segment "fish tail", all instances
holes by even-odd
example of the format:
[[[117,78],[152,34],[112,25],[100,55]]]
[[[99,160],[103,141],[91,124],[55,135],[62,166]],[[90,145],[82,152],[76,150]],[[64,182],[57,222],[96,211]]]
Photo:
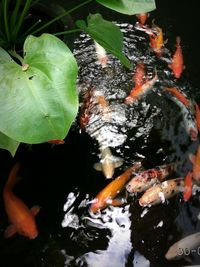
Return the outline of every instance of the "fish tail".
[[[12,189],[16,183],[21,179],[19,178],[21,177],[17,176],[18,170],[19,172],[20,164],[18,163],[16,163],[12,168],[9,174],[8,179],[6,183],[5,188],[8,190],[12,190]]]
[[[180,36],[177,36],[176,38],[176,42],[177,46],[179,46],[181,42],[181,40]]]

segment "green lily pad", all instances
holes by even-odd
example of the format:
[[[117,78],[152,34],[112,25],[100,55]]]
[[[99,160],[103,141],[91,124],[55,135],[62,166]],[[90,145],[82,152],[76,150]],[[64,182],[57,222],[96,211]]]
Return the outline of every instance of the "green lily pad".
[[[0,127],[0,131],[9,137],[19,142],[30,143],[39,143],[54,139],[64,139],[66,136],[78,112],[78,95],[76,87],[77,72],[78,70],[76,60],[68,47],[58,38],[50,34],[42,34],[40,37],[28,36],[24,44],[24,58],[22,66],[13,61],[4,49],[0,49]]]
[[[155,0],[108,0],[95,0],[99,3],[105,6],[106,7],[116,11],[124,14],[131,15],[142,13],[149,12],[155,9],[156,9]]]
[[[12,139],[0,132],[0,147],[1,149],[5,149],[9,151],[10,152],[12,156],[14,156],[20,144],[20,143]]]

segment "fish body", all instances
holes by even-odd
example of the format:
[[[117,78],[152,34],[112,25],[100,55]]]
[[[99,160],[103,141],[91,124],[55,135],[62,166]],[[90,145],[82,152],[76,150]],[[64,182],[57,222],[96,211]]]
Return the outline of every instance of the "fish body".
[[[197,249],[200,245],[200,232],[198,232],[187,236],[173,244],[168,250],[165,255],[165,258],[168,260],[177,260],[185,256],[188,256],[193,250]]]
[[[107,66],[108,58],[106,52],[106,50],[100,45],[95,41],[94,40],[95,48],[95,49],[97,57],[99,64],[103,67],[101,68],[105,68]]]
[[[143,171],[139,173],[129,181],[129,182],[126,186],[126,188],[129,193],[142,192],[146,190],[152,186],[153,184],[164,181],[167,177],[173,170],[173,168],[172,164],[167,164],[169,165],[165,165],[159,166],[155,168]]]
[[[6,230],[5,233],[5,237],[8,238],[12,236],[16,233],[28,237],[29,239],[33,239],[37,237],[38,233],[38,232],[34,216],[38,213],[40,208],[39,207],[35,207],[30,210],[29,209],[23,201],[15,195],[12,191],[15,184],[19,178],[17,176],[18,171],[20,167],[20,165],[19,164],[15,164],[10,173],[7,181],[4,187],[3,194],[4,204],[7,215],[11,224]]]
[[[145,24],[148,17],[149,17],[149,13],[145,12],[147,13],[142,13],[136,14],[136,16],[140,24],[143,25]]]
[[[141,162],[135,162],[132,167],[128,168],[125,172],[116,178],[111,182],[102,190],[98,193],[90,207],[90,211],[94,213],[107,207],[108,205],[112,204],[112,200],[116,199],[115,198],[121,191],[130,178],[132,174],[138,170],[141,166]]]
[[[135,87],[138,86],[140,86],[145,83],[145,66],[142,62],[138,62],[136,66],[136,68],[135,72],[133,76],[133,82]]]
[[[172,94],[174,96],[184,105],[185,105],[185,107],[189,108],[191,104],[189,100],[181,91],[174,87],[170,88],[166,88],[163,90]]]
[[[159,27],[155,25],[154,28],[154,32],[155,32],[157,33],[153,33],[149,34],[150,41],[150,45],[153,51],[159,56],[163,55],[162,54],[162,49],[164,45],[163,34],[162,28]]]
[[[148,189],[147,190],[142,196],[139,200],[139,204],[142,206],[155,205],[155,204],[164,203],[166,199],[168,199],[172,197],[183,189],[184,183],[182,178],[176,178],[178,179],[173,179],[165,181],[159,184],[157,184]]]
[[[192,177],[193,175],[191,171],[186,175],[184,182],[184,190],[183,195],[184,201],[188,201],[190,198],[192,194],[192,185],[193,187]]]
[[[199,132],[200,130],[200,109],[197,103],[195,103],[195,116],[197,124],[197,128]]]
[[[101,150],[100,157],[101,159],[99,163],[95,163],[93,167],[97,170],[100,171],[102,171],[107,179],[109,179],[113,177],[114,172],[115,168],[116,168],[120,167],[123,163],[123,161],[121,158],[113,156],[111,151],[109,147],[105,147],[107,148],[99,149]]]
[[[173,72],[173,73],[176,78],[180,78],[184,68],[184,62],[183,58],[182,49],[180,44],[181,40],[180,37],[177,37],[176,40],[176,50],[172,58],[172,63],[168,65],[170,69],[171,68]]]
[[[63,140],[59,139],[55,139],[53,140],[49,140],[48,143],[49,143],[57,145],[63,144],[66,142]]]
[[[125,99],[125,103],[128,104],[130,104],[134,102],[134,101],[139,99],[145,95],[149,92],[149,88],[150,90],[158,79],[158,77],[156,73],[155,76],[150,80],[141,85],[139,85],[133,88],[130,93],[129,96],[128,95]]]
[[[193,165],[192,171],[193,179],[197,182],[199,183],[200,181],[200,145],[198,145],[198,149],[197,150],[196,155],[191,155],[190,153],[189,157]]]

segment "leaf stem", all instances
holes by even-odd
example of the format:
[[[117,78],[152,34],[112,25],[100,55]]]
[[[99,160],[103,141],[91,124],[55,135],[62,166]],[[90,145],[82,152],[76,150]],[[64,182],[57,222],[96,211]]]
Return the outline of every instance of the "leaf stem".
[[[18,54],[17,53],[15,50],[9,50],[10,55],[11,55],[19,60],[23,66],[23,63],[24,59]]]
[[[82,31],[81,29],[72,29],[74,30],[62,31],[64,32],[53,33],[54,36],[57,36],[66,34],[70,34]]]
[[[67,11],[66,11],[63,13],[59,15],[55,18],[51,20],[47,23],[43,25],[31,33],[32,34],[34,34],[38,32],[47,27],[56,21],[60,19],[66,15],[73,12],[74,11],[87,4],[93,1],[94,0],[86,0],[86,1],[74,7]]]

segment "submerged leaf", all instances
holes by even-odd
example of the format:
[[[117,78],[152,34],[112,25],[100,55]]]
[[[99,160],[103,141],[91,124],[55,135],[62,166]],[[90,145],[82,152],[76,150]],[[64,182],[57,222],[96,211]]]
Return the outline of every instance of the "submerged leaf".
[[[80,20],[76,21],[77,26],[86,32],[99,44],[112,54],[118,58],[121,62],[123,64],[128,68],[132,68],[132,65],[126,56],[122,53],[123,41],[123,35],[118,26],[111,22],[103,19],[101,15],[97,13],[98,14],[90,14],[87,18],[88,27],[85,22],[86,21]]]
[[[133,15],[136,14],[149,12],[155,9],[156,9],[155,0],[108,0],[95,0],[99,3],[105,6],[106,7],[121,13],[129,15]]]
[[[77,71],[77,64],[73,55],[67,46],[58,38],[50,34],[43,34],[39,37],[29,36],[24,43],[24,61],[22,66],[13,61],[7,53],[2,48],[0,51],[0,115],[0,131],[11,138],[20,142],[31,143],[39,143],[54,139],[63,139],[67,136],[68,131],[78,112],[78,96],[76,87]]]

